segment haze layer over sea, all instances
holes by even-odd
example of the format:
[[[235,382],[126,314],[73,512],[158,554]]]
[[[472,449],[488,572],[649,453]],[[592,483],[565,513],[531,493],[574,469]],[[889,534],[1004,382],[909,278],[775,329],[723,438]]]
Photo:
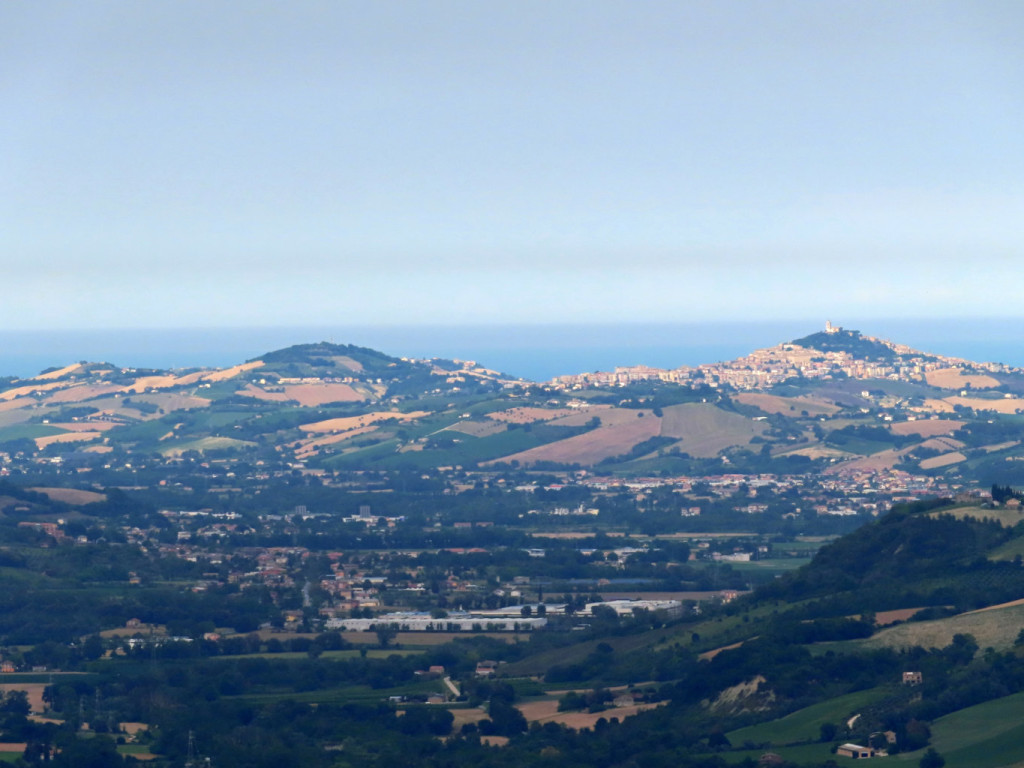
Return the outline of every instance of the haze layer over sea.
[[[468,360],[532,381],[546,381],[556,376],[642,364],[665,369],[731,360],[756,350],[823,330],[824,319],[756,322],[428,326],[318,326],[298,327],[0,331],[0,376],[32,377],[47,368],[80,361],[109,362],[121,367],[152,368],[224,367],[257,358],[264,353],[292,345],[322,341],[369,347],[397,357],[438,357]],[[951,320],[947,319],[874,319],[855,321],[830,318],[834,324],[936,354],[1024,366],[1024,318]]]

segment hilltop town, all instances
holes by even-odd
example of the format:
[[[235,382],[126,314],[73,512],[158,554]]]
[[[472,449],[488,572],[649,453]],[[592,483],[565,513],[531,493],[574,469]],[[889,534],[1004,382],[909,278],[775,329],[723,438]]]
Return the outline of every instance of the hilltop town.
[[[741,391],[765,389],[794,379],[824,381],[840,378],[913,382],[928,382],[929,373],[952,371],[964,377],[964,385],[970,387],[970,374],[1020,372],[1015,368],[999,363],[972,362],[964,359],[923,353],[904,345],[896,344],[835,326],[827,322],[821,339],[818,333],[800,342],[784,343],[756,351],[734,360],[666,370],[644,366],[617,367],[611,372],[582,373],[557,377],[550,382],[554,387],[570,390],[597,387],[626,386],[636,382],[659,381],[690,387],[726,387]],[[869,358],[849,350],[858,348],[868,351]],[[857,344],[847,344],[840,348],[834,342],[840,339]],[[822,340],[833,343],[815,347],[814,342]]]

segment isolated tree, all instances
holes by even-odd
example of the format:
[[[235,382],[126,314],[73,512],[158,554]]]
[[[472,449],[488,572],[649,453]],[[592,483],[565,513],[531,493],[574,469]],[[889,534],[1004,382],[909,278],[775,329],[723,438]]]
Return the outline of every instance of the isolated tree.
[[[388,625],[376,625],[374,630],[381,648],[386,648],[392,640],[394,640],[397,635],[397,630],[394,626]]]

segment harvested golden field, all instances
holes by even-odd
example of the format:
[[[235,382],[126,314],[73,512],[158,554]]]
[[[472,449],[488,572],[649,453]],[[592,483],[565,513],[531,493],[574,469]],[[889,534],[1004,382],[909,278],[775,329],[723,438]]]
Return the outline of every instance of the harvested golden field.
[[[34,380],[48,380],[60,378],[82,368],[82,363],[73,363],[57,370],[31,377]]]
[[[357,416],[336,418],[302,425],[298,428],[305,432],[318,433],[339,432],[368,426],[385,420],[394,419],[401,421],[413,420],[425,416],[430,415],[428,411],[414,411],[406,413],[397,411],[377,411]]]
[[[68,488],[58,488],[37,487],[28,489],[30,490],[44,494],[51,499],[73,505],[82,505],[102,501],[106,499],[105,494],[92,491]]]
[[[955,451],[921,460],[918,465],[924,470],[939,468],[959,463],[966,460],[966,456],[959,451]]]
[[[303,440],[300,445],[295,451],[296,458],[301,458],[313,455],[322,447],[343,442],[364,434],[375,431],[380,428],[371,425],[369,426],[353,429],[343,433],[331,434],[321,437]]]
[[[34,438],[34,441],[38,449],[41,450],[52,444],[60,444],[76,442],[88,442],[96,439],[102,436],[102,432],[97,431],[89,432],[70,432]]]
[[[893,468],[913,447],[908,448],[884,450],[870,456],[858,458],[839,464],[830,467],[825,470],[825,474],[834,474],[846,471],[875,471]]]
[[[43,691],[48,685],[44,683],[0,683],[0,691],[6,692],[13,691],[25,691],[28,696],[28,700],[32,711],[38,713],[43,712],[45,708],[43,698]]]
[[[0,413],[25,408],[36,405],[38,401],[30,397],[24,397],[14,400],[0,400]]]
[[[526,465],[542,461],[587,465],[595,464],[605,458],[626,454],[635,445],[659,434],[662,421],[656,417],[649,415],[643,418],[633,417],[629,422],[613,426],[603,426],[586,433],[510,455],[485,464],[516,461]]]
[[[333,356],[330,358],[336,367],[344,367],[354,372],[361,372],[365,369],[362,364],[349,356],[342,355],[338,356]]]
[[[920,447],[942,451],[952,451],[959,450],[965,447],[965,443],[961,441],[948,437],[939,437],[926,440],[920,444]]]
[[[102,432],[113,428],[117,426],[114,422],[104,421],[90,421],[86,422],[67,422],[51,423],[52,426],[72,432],[86,432],[97,431]]]
[[[965,424],[961,421],[946,419],[928,419],[893,423],[889,427],[892,433],[900,436],[917,435],[926,438],[953,433]]]
[[[500,422],[519,424],[535,423],[541,421],[548,421],[574,414],[575,410],[566,408],[556,409],[547,409],[536,407],[517,407],[508,410],[488,413],[487,418]]]
[[[155,375],[153,376],[145,376],[137,378],[132,384],[122,387],[121,391],[127,393],[142,393],[149,389],[163,389],[178,386],[178,377],[171,375]]]
[[[662,436],[679,438],[677,446],[681,451],[696,457],[714,457],[726,448],[748,445],[753,437],[761,434],[768,429],[767,423],[754,421],[738,414],[722,410],[711,404],[690,403],[665,407],[661,431]]]
[[[541,723],[552,722],[559,723],[576,730],[593,728],[597,721],[602,718],[606,720],[616,716],[620,721],[640,712],[654,708],[664,703],[646,703],[610,708],[602,712],[593,713],[583,712],[558,712],[558,700],[549,700],[516,704],[517,707],[528,721]]]
[[[952,367],[927,372],[925,376],[926,382],[932,386],[947,389],[964,389],[968,387],[975,389],[984,389],[998,387],[1001,383],[996,379],[986,374],[967,374],[961,368]]]
[[[602,426],[614,426],[630,422],[638,418],[637,413],[643,411],[645,418],[652,415],[649,409],[639,411],[632,409],[619,408],[607,405],[593,406],[584,409],[576,409],[572,414],[556,419],[550,423],[554,426],[583,426],[592,421],[595,417],[599,419]]]
[[[879,612],[875,613],[875,626],[886,626],[898,622],[906,621],[924,608],[919,607],[914,608],[899,609]]]
[[[198,382],[204,380],[206,374],[203,370],[176,377],[177,386],[187,386]]]
[[[261,400],[271,402],[283,402],[289,399],[283,389],[280,391],[269,391],[265,390],[260,387],[250,383],[244,389],[237,391],[237,395],[252,397]]]
[[[1014,414],[1024,409],[1024,399],[1014,397],[993,399],[954,396],[943,399],[952,407],[958,405],[969,407],[977,411],[992,411],[1002,414]]]
[[[305,384],[286,385],[267,391],[253,384],[249,384],[246,388],[238,392],[238,394],[253,397],[261,400],[279,402],[294,401],[305,407],[312,407],[335,402],[356,402],[368,399],[350,385],[342,383],[309,383]]]
[[[366,399],[351,386],[343,383],[325,383],[323,384],[308,384],[288,385],[284,387],[287,399],[298,401],[300,405],[310,407],[335,402],[354,402]]]
[[[0,400],[12,400],[21,396],[30,395],[37,393],[47,392],[67,386],[62,382],[49,382],[44,384],[30,385],[13,388],[0,393]]]
[[[506,423],[494,421],[485,422],[468,420],[462,421],[445,428],[447,430],[461,433],[474,437],[484,437],[506,431],[508,428]]]
[[[795,417],[805,411],[810,416],[831,415],[839,411],[839,407],[834,404],[810,398],[800,397],[791,398],[759,393],[743,393],[736,395],[733,399],[743,404],[754,406],[767,413],[782,414]]]
[[[230,379],[244,372],[258,368],[265,364],[261,361],[257,360],[220,370],[204,373],[201,380],[212,383]]]
[[[71,403],[87,401],[98,397],[123,391],[123,387],[113,384],[100,385],[96,384],[79,384],[55,391],[44,399],[47,404]]]

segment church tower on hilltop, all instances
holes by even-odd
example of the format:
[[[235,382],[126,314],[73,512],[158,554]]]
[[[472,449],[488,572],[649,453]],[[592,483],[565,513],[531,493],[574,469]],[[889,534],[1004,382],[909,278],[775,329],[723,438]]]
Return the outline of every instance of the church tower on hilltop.
[[[843,329],[838,326],[833,326],[830,321],[826,320],[825,331],[826,334],[835,334],[841,331]]]

